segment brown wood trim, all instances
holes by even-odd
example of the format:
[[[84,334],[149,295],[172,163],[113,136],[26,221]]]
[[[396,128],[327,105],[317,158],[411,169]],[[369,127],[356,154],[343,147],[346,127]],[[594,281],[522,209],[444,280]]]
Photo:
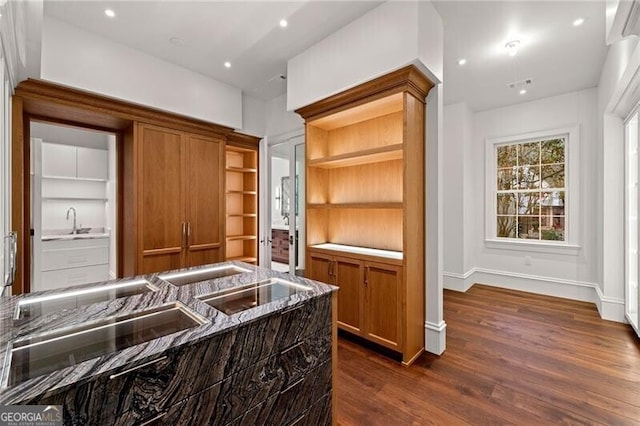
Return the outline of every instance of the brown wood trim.
[[[430,89],[435,85],[414,65],[410,65],[387,74],[309,105],[300,108],[294,111],[302,116],[307,122],[331,114],[396,93],[404,91],[411,93],[423,103]]]
[[[89,112],[114,118],[108,127],[116,126],[119,130],[126,127],[130,121],[137,121],[171,127],[191,132],[209,135],[214,133],[223,135],[232,132],[232,128],[138,104],[42,80],[29,79],[20,83],[15,91],[15,95],[25,99],[25,111],[45,116],[62,118],[56,112],[56,107],[63,107],[72,108],[86,115]],[[44,102],[47,106],[43,107]]]
[[[261,138],[259,137],[249,135],[236,132],[225,134],[226,143],[231,146],[256,150],[259,146]]]
[[[182,247],[168,247],[170,248],[155,249],[143,250],[142,252],[142,256],[152,256],[157,255],[170,254],[181,253],[182,251]]]
[[[30,261],[25,268],[25,260],[29,258],[25,254],[25,242],[28,238],[28,224],[24,224],[27,217],[24,213],[24,199],[25,195],[24,180],[24,163],[23,159],[24,153],[24,126],[23,103],[21,98],[12,97],[12,114],[11,173],[11,216],[12,230],[17,233],[17,251],[16,255],[17,267],[15,278],[12,288],[12,294],[19,294],[25,292],[24,279],[24,275],[30,268]],[[27,233],[25,236],[25,226]]]

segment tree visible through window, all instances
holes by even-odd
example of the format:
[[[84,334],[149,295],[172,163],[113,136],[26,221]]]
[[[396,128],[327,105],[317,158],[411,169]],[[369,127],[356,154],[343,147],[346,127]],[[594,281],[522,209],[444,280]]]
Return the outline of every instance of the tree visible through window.
[[[530,142],[502,144],[496,146],[497,193],[496,206],[497,221],[496,234],[498,238],[565,241],[565,159],[566,137],[556,137],[556,138]]]

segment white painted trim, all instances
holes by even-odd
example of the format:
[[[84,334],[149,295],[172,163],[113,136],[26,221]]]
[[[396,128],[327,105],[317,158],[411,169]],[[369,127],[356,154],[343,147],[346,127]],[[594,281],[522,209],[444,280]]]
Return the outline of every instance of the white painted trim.
[[[496,287],[533,293],[593,303],[595,304],[602,319],[619,322],[626,324],[624,299],[604,295],[596,283],[567,279],[556,278],[537,275],[518,273],[475,267],[463,274],[447,272],[443,273],[445,280],[445,289],[465,292],[476,283]]]
[[[425,324],[425,347],[426,351],[437,355],[441,355],[445,351],[446,347],[446,324],[443,320],[438,323],[433,323],[426,321]]]
[[[577,256],[582,248],[577,245],[560,243],[542,242],[537,241],[511,240],[485,239],[485,245],[487,248],[498,249],[514,250],[547,253],[568,255]]]
[[[579,247],[579,213],[580,175],[579,171],[580,163],[580,134],[578,125],[571,125],[565,127],[514,135],[490,138],[485,139],[485,241],[496,241],[496,173],[496,160],[495,150],[498,145],[510,143],[523,143],[529,141],[535,141],[556,136],[566,135],[567,139],[565,150],[565,242],[552,244],[557,247],[564,246],[571,250],[571,247]],[[547,242],[506,239],[498,240],[507,244],[512,243],[521,244],[517,247],[531,246],[533,251],[538,251],[534,248],[540,244],[551,245]]]

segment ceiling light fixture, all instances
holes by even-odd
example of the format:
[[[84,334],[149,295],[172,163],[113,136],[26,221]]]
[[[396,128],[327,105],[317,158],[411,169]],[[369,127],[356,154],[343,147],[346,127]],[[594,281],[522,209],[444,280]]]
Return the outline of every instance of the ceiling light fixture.
[[[585,19],[583,18],[579,18],[573,21],[573,26],[576,27],[580,26],[581,25],[585,22]]]
[[[518,40],[514,40],[510,41],[505,44],[505,48],[510,56],[515,56],[517,53],[520,46],[520,41]]]
[[[225,61],[227,62],[224,62],[224,66],[227,68],[230,68],[231,67],[231,63],[229,61]]]
[[[467,60],[463,58],[463,59],[458,60],[458,65],[460,65],[461,66],[466,64],[467,62]]]
[[[279,23],[280,27],[284,28],[288,26],[288,23],[286,19],[281,19]]]
[[[116,15],[114,11],[115,10],[109,9],[105,9],[104,12],[105,15],[110,18],[114,18]]]
[[[519,91],[520,95],[523,95],[527,93],[528,92],[524,89],[522,89]]]

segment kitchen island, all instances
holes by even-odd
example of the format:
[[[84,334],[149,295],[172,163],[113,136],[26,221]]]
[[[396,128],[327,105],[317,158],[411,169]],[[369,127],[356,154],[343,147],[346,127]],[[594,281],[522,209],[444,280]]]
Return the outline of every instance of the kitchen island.
[[[0,404],[63,405],[64,424],[121,425],[153,423],[164,424],[332,424],[332,379],[335,362],[335,287],[238,262],[225,262],[217,264],[12,297],[0,302],[1,335],[0,342],[1,389]]]

